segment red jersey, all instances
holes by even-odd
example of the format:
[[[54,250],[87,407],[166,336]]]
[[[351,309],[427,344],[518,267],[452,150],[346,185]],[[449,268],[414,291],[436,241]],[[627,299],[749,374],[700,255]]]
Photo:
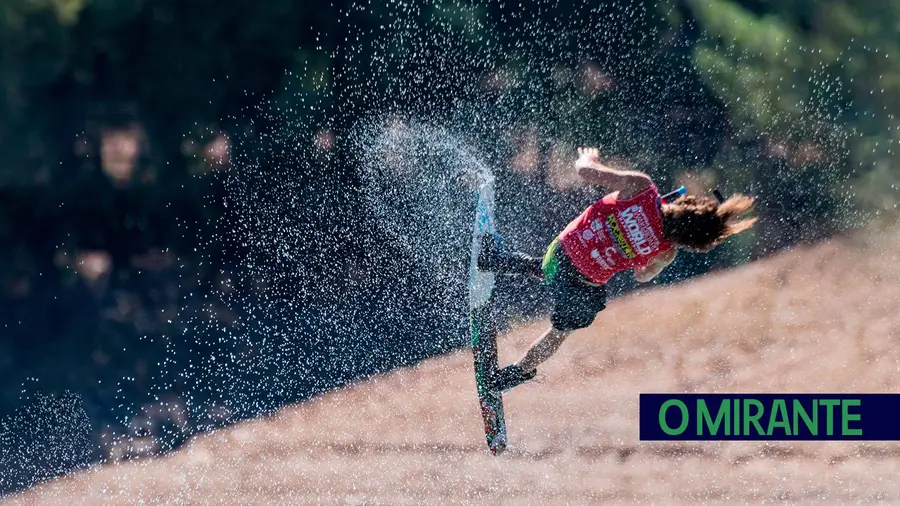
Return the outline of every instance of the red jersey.
[[[616,273],[636,267],[646,266],[653,257],[672,248],[673,244],[664,239],[662,233],[662,216],[659,199],[660,195],[656,187],[652,185],[629,200],[618,200],[619,191],[610,193],[590,206],[564,229],[559,238],[563,250],[577,270],[590,281],[599,284],[605,283]]]

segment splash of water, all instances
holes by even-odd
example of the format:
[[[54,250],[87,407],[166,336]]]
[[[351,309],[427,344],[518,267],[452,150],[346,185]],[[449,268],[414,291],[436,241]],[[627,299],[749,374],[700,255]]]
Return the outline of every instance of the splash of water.
[[[466,279],[464,266],[471,225],[471,216],[476,186],[494,179],[491,169],[473,146],[466,143],[447,127],[432,125],[419,121],[396,120],[371,122],[363,126],[357,138],[366,209],[373,214],[386,237],[412,268],[423,270],[430,286],[443,288],[445,301],[451,311],[459,311],[458,294]]]

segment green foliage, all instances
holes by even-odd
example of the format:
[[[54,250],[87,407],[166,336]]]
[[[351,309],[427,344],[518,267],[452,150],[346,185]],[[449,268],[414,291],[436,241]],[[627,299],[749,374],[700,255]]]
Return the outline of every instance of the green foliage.
[[[893,61],[900,53],[900,43],[894,34],[900,17],[900,6],[897,2],[815,1],[780,1],[744,2],[732,0],[689,0],[690,11],[703,33],[694,48],[695,66],[713,91],[729,106],[733,126],[737,127],[737,140],[764,139],[766,154],[775,161],[781,173],[759,177],[780,179],[779,193],[802,194],[822,202],[831,201],[835,207],[809,206],[812,214],[802,217],[802,227],[830,231],[850,223],[859,224],[858,216],[851,212],[852,206],[861,211],[896,206],[884,198],[868,198],[883,177],[870,176],[870,172],[896,166],[894,146],[898,141],[897,102],[900,68]],[[852,184],[855,192],[846,191]]]

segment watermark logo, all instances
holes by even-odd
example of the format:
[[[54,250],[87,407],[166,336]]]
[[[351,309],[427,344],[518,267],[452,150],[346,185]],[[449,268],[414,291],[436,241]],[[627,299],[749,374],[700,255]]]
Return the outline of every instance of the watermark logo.
[[[892,441],[900,439],[900,394],[640,394],[640,439],[649,441],[658,440],[847,440]]]

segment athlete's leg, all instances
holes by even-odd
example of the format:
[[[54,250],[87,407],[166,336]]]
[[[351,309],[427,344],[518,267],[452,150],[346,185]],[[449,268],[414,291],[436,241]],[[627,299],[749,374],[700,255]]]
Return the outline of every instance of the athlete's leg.
[[[551,318],[552,327],[533,343],[520,361],[499,370],[492,382],[492,388],[499,391],[506,391],[535,377],[536,367],[554,354],[573,331],[590,325],[598,312],[604,309],[606,298],[605,287],[587,284],[561,250],[558,241],[553,241],[543,259],[542,272],[544,281],[550,291],[554,303]]]
[[[536,377],[536,367],[555,353],[571,331],[567,330],[561,330],[551,327],[537,340],[531,346],[520,361],[499,370],[492,382],[492,389],[504,392]]]
[[[495,272],[501,274],[514,274],[531,275],[539,278],[542,277],[541,266],[543,260],[539,257],[533,257],[520,252],[510,251],[505,248],[498,236],[491,234],[485,234],[482,238],[481,248],[478,260],[478,268],[485,271]]]
[[[545,255],[543,268],[544,280],[550,290],[553,301],[553,310],[551,316],[552,327],[534,342],[519,362],[501,369],[494,384],[497,390],[505,391],[533,378],[536,374],[536,367],[555,353],[571,332],[589,326],[601,310],[605,308],[606,294],[604,287],[586,283],[571,263],[560,250],[558,243],[553,242]]]
[[[571,331],[569,330],[560,330],[551,326],[543,335],[534,342],[517,364],[526,374],[533,372],[537,366],[546,360],[557,351]]]

